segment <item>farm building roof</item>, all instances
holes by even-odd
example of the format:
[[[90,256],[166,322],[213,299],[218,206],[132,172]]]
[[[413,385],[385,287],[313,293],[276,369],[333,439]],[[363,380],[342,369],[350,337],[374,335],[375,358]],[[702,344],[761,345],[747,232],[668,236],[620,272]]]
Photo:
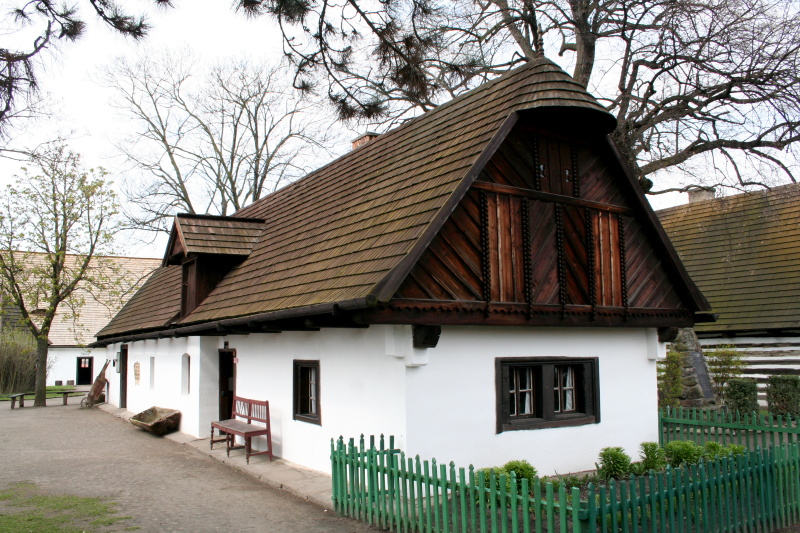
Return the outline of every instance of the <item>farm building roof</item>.
[[[699,334],[729,334],[793,329],[800,330],[800,226],[800,183],[764,190],[708,200],[658,211],[658,215],[690,275],[719,315],[717,323],[699,324],[695,327]]]

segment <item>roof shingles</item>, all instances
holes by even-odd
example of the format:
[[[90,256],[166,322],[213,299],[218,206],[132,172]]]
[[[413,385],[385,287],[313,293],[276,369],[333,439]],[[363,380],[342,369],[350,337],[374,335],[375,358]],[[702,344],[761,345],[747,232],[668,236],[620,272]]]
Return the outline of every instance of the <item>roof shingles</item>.
[[[661,210],[657,214],[692,278],[708,299],[719,317],[716,323],[696,325],[697,332],[740,332],[800,328],[800,221],[800,184],[792,184],[765,191],[753,192]]]

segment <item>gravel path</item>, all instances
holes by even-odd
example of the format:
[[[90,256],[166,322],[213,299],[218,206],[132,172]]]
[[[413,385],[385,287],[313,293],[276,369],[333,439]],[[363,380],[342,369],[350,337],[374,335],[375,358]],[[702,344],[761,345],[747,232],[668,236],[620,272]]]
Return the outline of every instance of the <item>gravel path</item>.
[[[120,528],[135,526],[146,532],[210,532],[223,530],[245,532],[372,532],[377,531],[358,522],[342,518],[284,492],[267,486],[191,448],[144,432],[122,420],[96,409],[81,410],[75,405],[10,410],[8,402],[0,402],[0,487],[5,488],[17,482],[33,482],[42,489],[54,493],[107,498],[117,503],[119,513],[134,518],[120,523]]]

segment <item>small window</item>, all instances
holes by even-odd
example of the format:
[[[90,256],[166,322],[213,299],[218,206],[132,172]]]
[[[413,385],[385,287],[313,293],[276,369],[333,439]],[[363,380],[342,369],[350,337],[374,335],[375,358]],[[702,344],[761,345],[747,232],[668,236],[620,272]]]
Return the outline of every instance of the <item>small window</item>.
[[[150,383],[149,381],[150,390],[155,390],[155,357],[149,357],[149,369],[150,367],[149,377]]]
[[[317,424],[321,424],[320,407],[320,382],[319,361],[312,361],[294,360],[294,419]]]
[[[498,358],[496,362],[497,432],[516,430],[581,425],[599,422],[598,359],[572,359],[560,358],[526,359]]]
[[[190,394],[190,380],[191,360],[190,355],[186,353],[182,355],[181,374],[181,391],[184,396]]]

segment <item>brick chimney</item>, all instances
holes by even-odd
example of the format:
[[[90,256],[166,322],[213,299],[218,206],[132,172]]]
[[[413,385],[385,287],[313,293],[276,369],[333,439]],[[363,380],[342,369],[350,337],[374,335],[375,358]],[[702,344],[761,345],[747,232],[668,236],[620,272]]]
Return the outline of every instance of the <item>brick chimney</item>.
[[[363,134],[352,140],[352,149],[354,149],[369,142],[370,141],[379,136],[379,134],[374,132],[367,132]]]
[[[715,187],[710,187],[708,188],[702,188],[690,190],[688,192],[689,204],[708,200],[711,200],[715,198]]]

